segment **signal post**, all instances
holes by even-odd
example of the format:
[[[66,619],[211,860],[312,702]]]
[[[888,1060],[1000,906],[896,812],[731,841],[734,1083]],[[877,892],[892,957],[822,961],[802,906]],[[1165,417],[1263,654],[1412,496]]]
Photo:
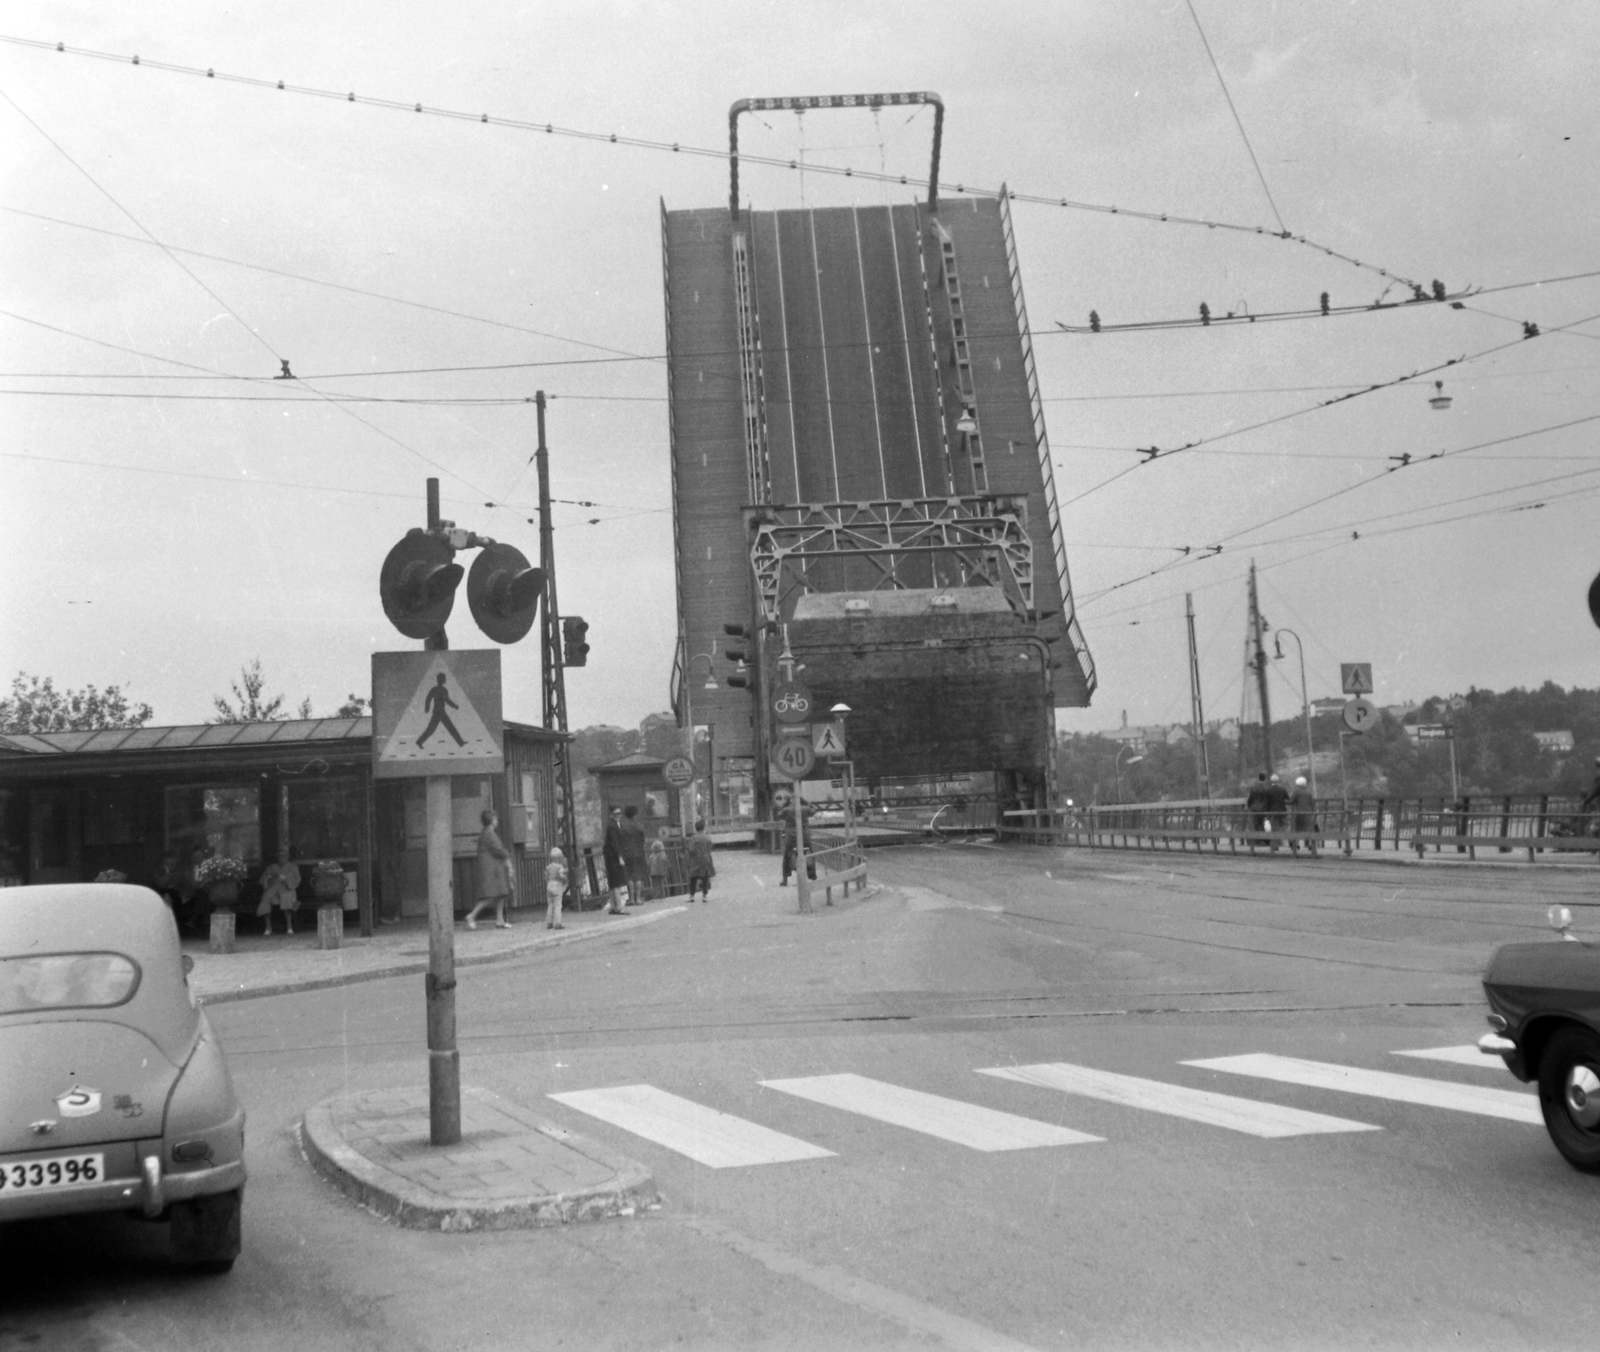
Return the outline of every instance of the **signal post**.
[[[464,569],[453,561],[457,550],[472,548],[480,551],[467,578],[470,611],[487,637],[500,644],[517,642],[530,631],[545,585],[545,572],[531,566],[518,550],[457,527],[439,516],[438,480],[427,481],[428,527],[412,529],[388,554],[379,577],[385,613],[405,637],[423,640],[423,650],[373,654],[372,697],[375,778],[422,777],[426,779],[429,928],[429,969],[425,978],[429,1060],[430,1142],[437,1147],[461,1140],[459,1053],[456,1040],[451,776],[504,773],[499,650],[450,650],[445,628]]]

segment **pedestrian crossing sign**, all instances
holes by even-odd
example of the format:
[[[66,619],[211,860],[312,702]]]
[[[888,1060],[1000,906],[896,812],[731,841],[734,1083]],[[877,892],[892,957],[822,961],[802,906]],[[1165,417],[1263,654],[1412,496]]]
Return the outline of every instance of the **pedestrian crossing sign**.
[[[843,758],[846,754],[842,726],[839,722],[814,725],[812,730],[813,750],[817,758]]]
[[[442,650],[374,654],[372,672],[374,778],[493,774],[504,770],[500,661],[499,650]]]
[[[1374,689],[1371,663],[1343,663],[1341,667],[1342,690],[1344,694],[1360,696],[1373,694]]]

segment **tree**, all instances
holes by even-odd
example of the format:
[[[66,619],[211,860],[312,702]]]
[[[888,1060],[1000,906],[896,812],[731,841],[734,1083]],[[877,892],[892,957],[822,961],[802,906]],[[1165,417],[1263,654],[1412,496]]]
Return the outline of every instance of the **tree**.
[[[120,686],[108,686],[102,691],[91,684],[80,690],[55,690],[52,679],[19,672],[12,682],[10,697],[0,700],[0,732],[33,733],[130,728],[140,728],[152,718],[154,712],[148,704],[130,704]]]
[[[236,706],[220,695],[213,698],[217,716],[207,721],[212,723],[227,724],[286,720],[289,716],[282,708],[285,698],[281,693],[269,699],[263,699],[265,680],[259,657],[241,668],[239,682],[230,682]],[[312,718],[310,697],[301,702],[297,712],[300,718]]]
[[[333,717],[342,718],[354,718],[365,717],[369,712],[369,700],[352,692],[344,703],[335,712]]]

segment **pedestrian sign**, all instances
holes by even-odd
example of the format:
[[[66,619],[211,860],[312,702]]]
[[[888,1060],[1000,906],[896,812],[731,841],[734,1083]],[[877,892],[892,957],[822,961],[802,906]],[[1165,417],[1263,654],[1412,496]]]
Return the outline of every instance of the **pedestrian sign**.
[[[1372,694],[1374,690],[1371,663],[1343,663],[1341,669],[1342,692],[1348,695],[1360,696]]]
[[[812,744],[815,755],[820,758],[843,758],[846,754],[842,724],[836,722],[815,725],[812,730]]]
[[[496,774],[504,769],[499,651],[495,650],[441,650],[373,654],[373,702],[374,778]]]

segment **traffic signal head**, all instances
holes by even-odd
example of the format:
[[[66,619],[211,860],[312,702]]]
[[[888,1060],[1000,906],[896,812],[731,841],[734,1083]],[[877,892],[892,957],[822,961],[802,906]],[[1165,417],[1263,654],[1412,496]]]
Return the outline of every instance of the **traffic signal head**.
[[[589,649],[586,636],[589,627],[586,621],[580,617],[565,617],[562,622],[563,665],[569,667],[586,666]]]
[[[483,633],[497,643],[508,644],[521,640],[531,629],[544,588],[545,576],[542,570],[531,566],[520,551],[509,545],[495,543],[482,546],[467,578],[467,598],[473,616]]]
[[[412,529],[387,555],[380,574],[380,593],[386,615],[402,634],[412,639],[428,639],[443,628],[452,610],[455,590],[464,575],[464,569],[453,562],[454,552],[445,542],[419,529]]]

